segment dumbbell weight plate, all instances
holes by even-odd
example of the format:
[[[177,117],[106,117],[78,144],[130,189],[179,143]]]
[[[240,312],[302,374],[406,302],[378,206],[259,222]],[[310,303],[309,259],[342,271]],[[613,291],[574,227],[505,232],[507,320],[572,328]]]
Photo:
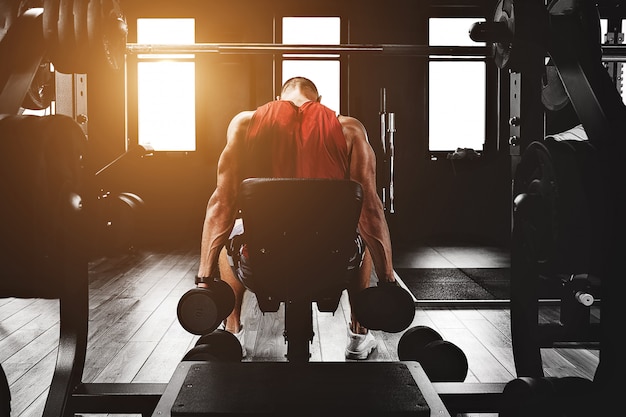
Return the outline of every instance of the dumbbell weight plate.
[[[60,0],[44,0],[43,4],[44,8],[42,22],[44,37],[45,42],[49,51],[53,51],[57,49],[58,45],[58,26],[59,14]]]
[[[107,65],[116,70],[123,67],[125,60],[127,32],[127,28],[126,21],[118,1],[116,0],[90,0],[87,12],[87,27],[89,43],[93,56],[93,61],[95,65]]]
[[[73,0],[59,0],[59,7],[57,27],[58,42],[56,46],[51,52],[52,61],[56,70],[62,73],[68,74],[82,72],[77,68],[75,63],[76,59],[75,55],[76,47],[76,43],[74,37],[74,25]]]
[[[214,292],[217,302],[218,311],[218,315],[221,319],[220,318],[220,322],[226,318],[232,311],[234,307],[235,303],[235,296],[233,291],[229,284],[221,280],[217,280],[210,283],[209,289]]]
[[[493,44],[494,54],[494,61],[498,68],[519,71],[528,65],[530,56],[540,57],[545,48],[544,42],[548,37],[549,20],[547,10],[543,2],[520,0],[499,0],[495,8],[493,22],[500,22],[506,26],[507,39]]]
[[[182,296],[178,304],[177,313],[179,322],[185,330],[193,334],[199,335],[208,334],[215,330],[223,319],[220,319],[219,308],[212,292],[207,289],[201,288],[193,288]]]
[[[381,330],[386,332],[395,333],[402,331],[410,326],[413,320],[415,313],[415,303],[410,293],[403,288],[395,285],[384,284],[376,287],[366,288],[355,295],[352,302],[353,312],[360,324],[369,329],[374,330]]]
[[[203,345],[208,346],[214,356],[220,359],[228,361],[241,361],[242,357],[242,347],[236,336],[226,330],[216,329],[216,330],[208,334],[201,336],[196,343],[195,346],[199,346]]]
[[[501,409],[498,415],[501,417],[524,417],[526,416],[547,417],[561,414],[554,409],[554,387],[550,378],[538,377],[519,377],[510,381],[506,384],[502,394]]]
[[[89,53],[90,49],[88,35],[88,19],[87,15],[88,11],[88,3],[94,0],[74,0],[73,4],[74,24],[74,37],[75,49],[73,53],[75,63],[80,64],[80,67],[75,69],[77,73],[87,73],[90,62],[89,57]]]
[[[74,29],[74,13],[73,6],[74,0],[59,0],[59,13],[57,31],[58,35],[59,45],[70,54],[74,52],[75,48]],[[77,2],[81,2],[81,0],[77,0]]]
[[[208,334],[204,335],[196,342],[195,347],[185,354],[182,361],[208,361],[231,362],[240,362],[242,359],[242,348],[237,338],[232,334],[225,330],[218,329]]]
[[[428,344],[434,341],[443,340],[442,336],[436,331],[428,326],[418,325],[407,330],[401,337],[398,343],[397,350],[400,361],[419,361],[423,348]]]
[[[428,377],[431,382],[463,382],[467,376],[468,368],[468,363],[467,358],[463,351],[457,346],[449,341],[441,340],[437,340],[427,344],[422,351],[419,361]]]
[[[513,2],[509,0],[500,0],[497,5],[494,14],[493,22],[501,22],[507,25],[511,38],[515,35],[515,27]],[[502,69],[507,67],[513,48],[513,44],[508,41],[506,42],[500,42],[494,43],[494,60],[497,66]]]
[[[126,19],[117,0],[97,0],[89,3],[88,18],[89,43],[94,49],[96,62],[107,65],[116,70],[124,66],[126,50],[126,37],[128,33],[128,28],[126,24]]]
[[[126,50],[127,36],[128,30],[126,20],[121,8],[118,0],[103,0],[103,13],[105,18],[103,27],[104,33],[106,57],[108,64],[112,69],[117,70],[124,67]]]
[[[185,330],[193,334],[202,335],[210,333],[217,328],[222,321],[232,312],[235,304],[235,296],[233,291],[229,284],[219,279],[208,282],[208,288],[195,288],[189,291],[182,296],[179,302],[177,311],[179,321]]]
[[[542,78],[541,98],[542,102],[546,108],[551,111],[559,111],[566,107],[570,102],[568,95],[559,76],[558,71],[555,65],[548,63],[545,67],[545,80]]]

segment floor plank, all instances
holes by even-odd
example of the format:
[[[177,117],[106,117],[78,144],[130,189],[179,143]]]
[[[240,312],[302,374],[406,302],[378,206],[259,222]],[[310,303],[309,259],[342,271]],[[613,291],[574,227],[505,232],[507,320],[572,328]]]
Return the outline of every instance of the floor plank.
[[[89,266],[90,292],[88,348],[83,378],[84,382],[167,382],[185,353],[194,345],[198,337],[187,333],[178,322],[176,316],[177,303],[184,292],[193,287],[199,254],[197,248],[169,250],[144,250],[92,261]],[[56,357],[59,322],[57,300],[3,299],[0,303],[0,359],[9,379],[14,399],[14,417],[41,416]],[[412,326],[423,325],[434,328],[446,339],[460,346],[468,357],[469,371],[465,382],[509,382],[515,375],[511,346],[510,313],[506,307],[470,307],[455,305],[436,307],[425,307],[418,305]],[[283,337],[284,321],[284,305],[275,313],[262,313],[257,306],[254,294],[247,292],[244,300],[242,321],[246,330],[245,346],[248,353],[246,361],[286,361],[287,346]],[[345,291],[335,313],[321,313],[313,306],[314,340],[310,348],[312,361],[343,361],[350,313],[348,297]],[[488,267],[501,266],[508,260],[501,250],[481,249],[477,252],[462,248],[424,247],[410,253],[397,255],[404,265],[468,267],[472,260]],[[542,354],[547,375],[559,376],[571,374],[592,378],[598,362],[598,351],[568,349],[544,349]],[[373,332],[379,347],[369,358],[373,361],[398,361],[397,346],[404,332],[387,333]],[[551,320],[559,314],[548,311]]]

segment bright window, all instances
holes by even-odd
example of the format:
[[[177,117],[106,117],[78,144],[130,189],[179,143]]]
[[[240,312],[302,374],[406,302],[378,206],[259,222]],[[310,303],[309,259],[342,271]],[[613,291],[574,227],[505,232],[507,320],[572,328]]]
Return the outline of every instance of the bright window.
[[[452,62],[438,61],[429,63],[429,135],[431,151],[451,151],[460,148],[469,148],[482,151],[485,138],[485,64],[481,62]]]
[[[322,98],[320,102],[338,113],[340,108],[340,64],[338,55],[287,54],[283,56],[282,71],[282,82],[295,76],[302,76],[310,79],[315,83]],[[336,45],[340,44],[340,17],[286,17],[283,20],[283,35],[282,44]]]
[[[483,150],[485,140],[486,106],[486,63],[480,60],[458,57],[431,57],[429,64],[429,151],[453,151],[459,148],[469,148],[479,151]],[[430,18],[429,23],[429,45],[434,46],[481,46],[485,44],[472,41],[469,36],[469,30],[472,24],[482,19],[472,18]]]
[[[486,20],[478,18],[429,18],[429,44],[432,46],[484,46],[486,43],[473,41],[469,36],[469,32],[473,23]]]
[[[171,54],[167,55],[138,55],[137,75],[138,79],[138,141],[140,145],[150,146],[156,151],[194,151],[196,147],[195,102],[195,64],[193,55],[185,54]],[[143,44],[193,44],[195,40],[195,19],[137,19],[137,42]]]

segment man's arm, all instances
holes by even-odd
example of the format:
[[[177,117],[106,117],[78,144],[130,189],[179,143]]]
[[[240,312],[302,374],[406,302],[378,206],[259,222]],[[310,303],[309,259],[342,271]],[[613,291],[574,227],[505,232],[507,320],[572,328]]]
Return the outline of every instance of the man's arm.
[[[218,162],[217,185],[208,202],[202,233],[201,246],[201,254],[198,277],[209,277],[217,266],[219,252],[226,241],[232,228],[236,214],[236,203],[239,186],[242,179],[240,169],[241,147],[244,140],[249,122],[254,112],[250,111],[241,113],[233,118],[227,129],[227,142]]]
[[[374,152],[368,141],[366,130],[358,120],[352,117],[340,116],[339,119],[350,150],[350,178],[360,183],[363,189],[363,205],[359,223],[359,230],[371,254],[375,270],[380,282],[391,282],[395,281],[393,270],[392,259],[391,241],[387,223],[384,214],[382,202],[378,196],[376,186],[376,161]]]

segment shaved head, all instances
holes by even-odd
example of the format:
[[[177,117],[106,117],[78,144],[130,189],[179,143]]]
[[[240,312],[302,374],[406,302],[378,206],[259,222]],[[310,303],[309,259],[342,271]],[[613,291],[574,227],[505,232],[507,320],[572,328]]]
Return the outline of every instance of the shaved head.
[[[287,80],[283,85],[281,91],[281,96],[285,95],[293,90],[299,90],[312,100],[317,100],[319,96],[318,90],[314,83],[310,80],[304,77],[294,77]]]

